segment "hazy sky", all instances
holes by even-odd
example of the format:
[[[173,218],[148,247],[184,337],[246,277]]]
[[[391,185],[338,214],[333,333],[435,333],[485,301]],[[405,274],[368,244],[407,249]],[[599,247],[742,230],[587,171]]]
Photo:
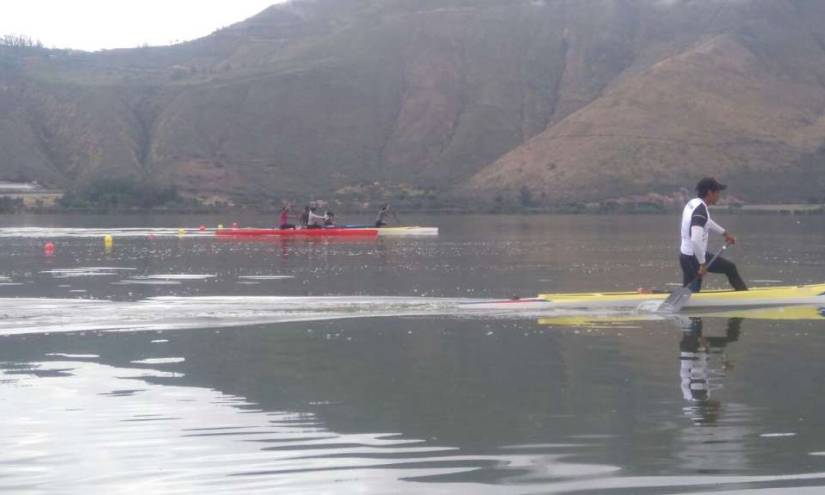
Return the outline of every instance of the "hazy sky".
[[[161,45],[198,38],[209,34],[218,29],[245,19],[282,0],[40,0],[0,0],[0,35],[7,34],[26,35],[41,42],[47,47],[95,50],[110,48],[133,47],[144,44]]]

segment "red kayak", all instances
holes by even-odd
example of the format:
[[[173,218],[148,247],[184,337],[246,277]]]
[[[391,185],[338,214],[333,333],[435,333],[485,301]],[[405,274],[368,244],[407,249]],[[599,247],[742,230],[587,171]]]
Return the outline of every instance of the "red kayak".
[[[378,237],[378,228],[333,228],[313,228],[279,229],[241,228],[219,229],[215,231],[215,236],[232,237],[249,237],[272,236],[298,236],[302,237],[306,236],[341,237]]]

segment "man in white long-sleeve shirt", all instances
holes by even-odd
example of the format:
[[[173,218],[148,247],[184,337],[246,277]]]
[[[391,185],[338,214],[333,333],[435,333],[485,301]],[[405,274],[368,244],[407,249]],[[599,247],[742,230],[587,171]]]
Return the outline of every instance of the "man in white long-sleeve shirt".
[[[699,181],[696,187],[698,197],[689,201],[683,211],[681,226],[681,245],[680,263],[683,273],[683,286],[689,286],[694,293],[701,290],[702,278],[708,272],[726,274],[730,284],[736,290],[747,290],[747,286],[740,276],[735,264],[721,257],[717,258],[709,267],[706,263],[712,256],[708,255],[707,251],[709,231],[723,235],[727,244],[735,244],[736,238],[711,219],[707,206],[715,204],[719,201],[721,193],[727,186],[719,183],[715,178],[706,177]]]

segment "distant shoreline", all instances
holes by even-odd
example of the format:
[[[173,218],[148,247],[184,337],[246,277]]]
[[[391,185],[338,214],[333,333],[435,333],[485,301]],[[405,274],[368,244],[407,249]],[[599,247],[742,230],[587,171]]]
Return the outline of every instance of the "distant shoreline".
[[[107,179],[91,185],[88,191],[72,192],[46,188],[35,182],[0,181],[0,215],[29,214],[179,214],[206,215],[243,211],[277,215],[283,204],[292,204],[294,210],[303,208],[302,202],[282,198],[264,198],[252,196],[241,198],[208,198],[180,195],[173,186],[161,186],[150,183],[139,183],[126,179]],[[680,211],[690,195],[687,191],[672,195],[652,194],[589,202],[572,202],[559,204],[537,201],[528,194],[517,197],[498,197],[494,200],[446,195],[436,195],[426,198],[385,192],[381,194],[357,197],[343,197],[334,193],[317,195],[330,197],[329,201],[322,201],[318,197],[313,202],[320,208],[344,214],[374,215],[382,204],[390,203],[395,211],[411,213],[450,214],[511,214],[524,215],[547,214],[587,214],[600,215],[623,214],[672,214]],[[715,211],[737,214],[798,215],[825,214],[825,203],[748,204],[737,198],[727,198],[728,203],[715,206]],[[152,201],[146,201],[147,194]]]
[[[537,215],[546,214],[569,215],[655,215],[667,215],[680,211],[680,208],[653,206],[645,204],[630,204],[619,207],[612,207],[574,204],[548,207],[492,207],[488,205],[476,207],[458,207],[416,208],[398,204],[394,209],[400,213],[441,214],[450,215],[479,214],[502,215]],[[177,208],[150,208],[146,209],[132,208],[117,209],[107,208],[89,208],[31,207],[27,206],[16,211],[0,212],[4,216],[27,214],[44,215],[55,214],[78,215],[122,214],[126,215],[159,214],[181,215],[179,214],[206,215],[243,211],[277,215],[279,208],[250,206]],[[747,205],[720,205],[713,208],[717,212],[748,215],[816,215],[825,214],[825,204],[751,204]],[[378,208],[348,208],[339,206],[332,208],[339,214],[371,214],[376,212]]]

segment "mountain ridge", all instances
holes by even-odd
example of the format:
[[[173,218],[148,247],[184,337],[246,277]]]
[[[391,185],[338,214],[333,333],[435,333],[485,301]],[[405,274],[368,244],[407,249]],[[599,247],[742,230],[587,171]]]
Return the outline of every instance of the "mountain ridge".
[[[197,40],[166,47],[145,47],[92,53],[0,46],[0,178],[36,180],[54,187],[71,188],[105,175],[171,183],[191,195],[251,200],[320,196],[360,199],[401,194],[456,198],[465,201],[517,200],[524,190],[542,204],[601,201],[649,193],[675,194],[708,173],[730,181],[738,196],[753,202],[822,200],[825,182],[825,5],[797,0],[481,0],[431,0],[420,2],[361,0],[297,0],[267,8],[258,15]]]

